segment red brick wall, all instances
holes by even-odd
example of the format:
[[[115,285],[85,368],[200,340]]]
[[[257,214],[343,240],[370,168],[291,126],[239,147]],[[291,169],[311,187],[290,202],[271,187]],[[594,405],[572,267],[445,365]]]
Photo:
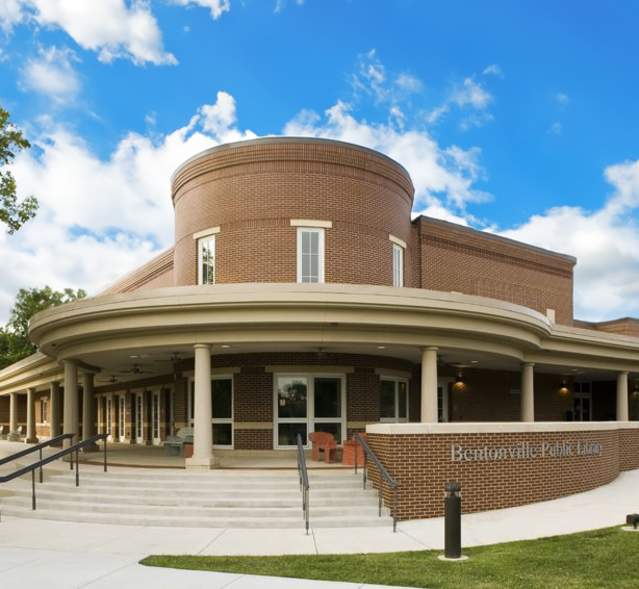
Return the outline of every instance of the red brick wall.
[[[196,280],[196,245],[192,234],[213,227],[220,227],[216,245],[216,282],[221,283],[256,282],[296,282],[296,227],[290,227],[290,219],[315,219],[332,221],[333,227],[325,231],[326,282],[392,285],[392,246],[389,233],[409,242],[411,235],[410,211],[412,206],[413,188],[409,177],[398,164],[372,151],[333,142],[287,140],[252,143],[215,150],[187,164],[175,174],[173,189],[175,212],[175,251],[174,276],[176,285],[194,284]],[[411,264],[411,252],[407,252],[406,266]]]
[[[639,467],[639,429],[617,431],[616,429],[575,432],[486,433],[444,434],[369,434],[370,445],[399,484],[398,519],[428,518],[443,515],[443,496],[445,482],[456,481],[461,483],[463,512],[467,513],[515,506],[552,499],[588,490],[608,483],[615,479],[621,470]],[[602,456],[577,456],[561,458],[531,458],[523,460],[510,459],[488,462],[452,462],[451,457],[451,443],[471,448],[512,446],[524,442],[534,444],[564,442],[598,442],[602,444]],[[386,502],[390,505],[390,491],[385,488]],[[371,479],[376,480],[377,474],[371,471]]]
[[[478,231],[442,221],[422,217],[418,220],[421,255],[421,288],[443,291],[453,291],[503,300],[531,308],[545,315],[548,308],[555,309],[557,323],[571,325],[573,318],[573,259]]]

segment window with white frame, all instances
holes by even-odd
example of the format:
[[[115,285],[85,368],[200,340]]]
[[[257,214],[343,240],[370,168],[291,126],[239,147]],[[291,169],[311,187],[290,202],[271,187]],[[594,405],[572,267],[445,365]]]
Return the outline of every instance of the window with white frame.
[[[324,228],[319,228],[299,227],[297,234],[297,282],[302,283],[324,283]]]
[[[198,285],[210,285],[215,284],[215,265],[216,239],[215,235],[209,235],[197,239],[198,261]]]
[[[393,287],[404,287],[404,248],[400,245],[393,243]]]

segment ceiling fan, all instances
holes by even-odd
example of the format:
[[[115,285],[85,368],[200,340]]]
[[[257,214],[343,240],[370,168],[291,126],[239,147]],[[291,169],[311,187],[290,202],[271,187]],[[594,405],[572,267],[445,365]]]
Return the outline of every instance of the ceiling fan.
[[[137,375],[148,374],[153,374],[153,372],[149,370],[145,370],[146,367],[136,363],[134,363],[130,369],[126,370],[119,371],[116,373],[121,375],[130,374]]]

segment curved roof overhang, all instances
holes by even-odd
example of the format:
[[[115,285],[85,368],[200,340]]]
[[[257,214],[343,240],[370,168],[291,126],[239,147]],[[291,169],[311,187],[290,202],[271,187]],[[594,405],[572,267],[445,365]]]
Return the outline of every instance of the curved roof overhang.
[[[354,345],[382,343],[389,346],[435,346],[493,353],[520,360],[582,366],[610,370],[639,371],[639,339],[552,324],[545,316],[528,308],[488,298],[420,289],[331,284],[312,285],[261,283],[176,287],[100,296],[40,312],[30,322],[30,336],[44,354],[60,360],[80,357],[84,354],[145,348],[191,345],[197,343],[253,343],[258,342]]]

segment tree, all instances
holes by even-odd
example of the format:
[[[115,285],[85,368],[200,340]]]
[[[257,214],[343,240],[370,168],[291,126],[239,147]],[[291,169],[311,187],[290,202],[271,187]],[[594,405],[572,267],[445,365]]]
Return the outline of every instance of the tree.
[[[7,366],[24,358],[35,352],[36,348],[30,341],[28,337],[28,323],[32,316],[38,312],[48,308],[81,299],[86,297],[86,292],[81,289],[76,291],[68,288],[63,291],[56,291],[47,286],[43,288],[20,289],[16,297],[15,303],[10,315],[9,321],[4,329],[0,328],[0,368]]]
[[[13,161],[18,151],[29,148],[30,144],[24,137],[22,131],[11,124],[8,112],[0,106],[0,222],[6,225],[10,234],[18,230],[22,225],[35,216],[38,206],[38,202],[34,196],[29,196],[19,203],[16,192],[17,186],[14,178],[10,171],[2,169]]]

